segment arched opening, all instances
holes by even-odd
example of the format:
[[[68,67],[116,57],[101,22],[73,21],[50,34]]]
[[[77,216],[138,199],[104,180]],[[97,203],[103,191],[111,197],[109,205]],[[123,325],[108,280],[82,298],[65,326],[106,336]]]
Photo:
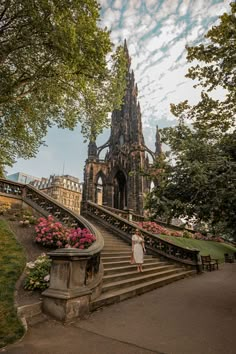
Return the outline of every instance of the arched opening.
[[[152,192],[155,187],[155,185],[153,181],[152,180],[150,184],[150,188],[149,192]]]
[[[102,205],[103,203],[103,181],[101,177],[100,175],[97,181],[96,188],[96,202],[98,205]]]
[[[123,210],[127,205],[127,183],[126,178],[124,174],[120,169],[116,174],[114,178],[114,192],[113,207],[117,209]]]

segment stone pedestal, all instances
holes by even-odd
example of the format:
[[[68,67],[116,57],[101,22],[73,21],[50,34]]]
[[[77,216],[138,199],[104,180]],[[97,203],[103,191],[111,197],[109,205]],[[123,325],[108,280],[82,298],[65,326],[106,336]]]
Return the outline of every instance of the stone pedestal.
[[[43,311],[58,320],[65,322],[70,321],[76,318],[84,318],[89,312],[89,307],[91,291],[86,285],[86,271],[87,263],[91,256],[81,255],[81,251],[74,249],[60,249],[48,254],[52,260],[52,264],[50,276],[50,284],[48,289],[42,293],[43,297]]]

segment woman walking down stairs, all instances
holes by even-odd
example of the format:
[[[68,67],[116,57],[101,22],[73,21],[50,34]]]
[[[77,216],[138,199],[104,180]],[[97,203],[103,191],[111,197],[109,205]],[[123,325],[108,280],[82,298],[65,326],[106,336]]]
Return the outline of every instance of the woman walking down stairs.
[[[91,310],[94,310],[100,307],[127,299],[128,298],[138,295],[191,275],[196,273],[195,271],[184,268],[175,264],[171,264],[166,261],[162,261],[159,257],[148,255],[144,256],[143,272],[137,272],[136,265],[129,264],[132,250],[130,245],[117,236],[110,230],[102,225],[95,223],[92,219],[88,219],[100,231],[104,239],[104,248],[101,254],[102,261],[104,268],[104,273],[102,289],[102,294],[91,303]]]

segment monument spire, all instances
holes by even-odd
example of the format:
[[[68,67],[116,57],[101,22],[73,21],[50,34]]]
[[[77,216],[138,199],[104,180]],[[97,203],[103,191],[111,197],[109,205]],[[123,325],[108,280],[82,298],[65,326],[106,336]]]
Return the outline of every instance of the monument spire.
[[[156,149],[155,152],[156,156],[159,156],[162,152],[162,148],[160,136],[158,125],[156,127],[156,140],[155,145]]]

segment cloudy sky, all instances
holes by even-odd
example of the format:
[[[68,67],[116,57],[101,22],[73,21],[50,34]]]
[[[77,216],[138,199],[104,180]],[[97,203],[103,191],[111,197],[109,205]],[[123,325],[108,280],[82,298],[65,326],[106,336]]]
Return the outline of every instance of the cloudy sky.
[[[139,91],[139,99],[141,106],[144,134],[146,145],[154,149],[155,129],[156,124],[161,128],[167,126],[174,125],[175,121],[169,110],[170,103],[177,103],[186,99],[193,103],[197,101],[199,94],[193,87],[193,82],[185,78],[188,66],[186,59],[185,45],[194,45],[204,41],[204,35],[213,25],[217,24],[218,17],[224,12],[228,11],[230,0],[103,0],[99,0],[102,7],[102,25],[111,29],[111,38],[115,44],[120,44],[126,38],[130,54],[132,58],[132,65]],[[45,140],[47,146],[42,146],[36,158],[29,160],[19,160],[13,167],[8,169],[8,173],[23,172],[38,177],[47,177],[51,174],[68,174],[79,177],[83,181],[83,169],[85,160],[87,156],[87,145],[83,143],[83,138],[80,133],[80,129],[78,126],[73,132],[54,128],[50,129]],[[108,130],[98,138],[98,145],[104,143],[110,134]]]

